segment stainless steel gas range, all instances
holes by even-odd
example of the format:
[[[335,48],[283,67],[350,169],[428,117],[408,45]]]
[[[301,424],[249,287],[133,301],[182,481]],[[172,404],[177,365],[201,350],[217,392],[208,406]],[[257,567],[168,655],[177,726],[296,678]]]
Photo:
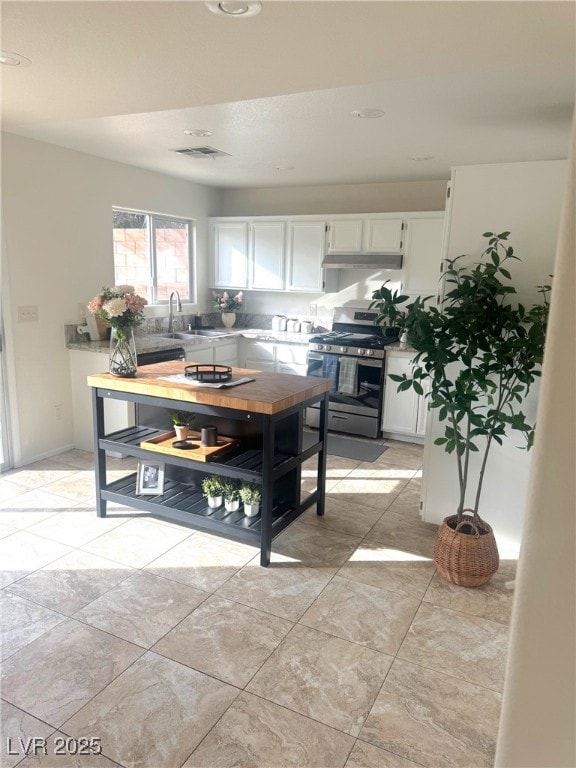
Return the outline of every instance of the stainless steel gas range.
[[[384,336],[379,327],[374,325],[378,312],[355,307],[341,307],[335,309],[332,331],[312,337],[309,342],[308,352],[307,375],[331,379],[332,389],[329,394],[329,412],[328,429],[375,438],[380,435],[384,392],[385,347],[399,339],[395,336]],[[306,418],[308,426],[319,427],[319,408],[308,408]]]

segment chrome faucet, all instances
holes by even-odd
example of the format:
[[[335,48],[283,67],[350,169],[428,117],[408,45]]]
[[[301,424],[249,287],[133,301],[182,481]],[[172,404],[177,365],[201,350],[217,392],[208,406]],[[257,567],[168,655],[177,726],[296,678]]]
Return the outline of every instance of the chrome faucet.
[[[169,311],[168,332],[173,334],[174,330],[174,320],[173,299],[175,295],[177,302],[176,307],[176,311],[182,313],[182,305],[180,297],[178,291],[175,290],[170,293],[169,299]]]

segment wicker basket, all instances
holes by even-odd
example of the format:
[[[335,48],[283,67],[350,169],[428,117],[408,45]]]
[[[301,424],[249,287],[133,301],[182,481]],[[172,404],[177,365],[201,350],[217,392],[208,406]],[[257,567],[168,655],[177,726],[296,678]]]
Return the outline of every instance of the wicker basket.
[[[465,515],[460,523],[456,525],[457,515],[446,517],[438,530],[434,546],[434,560],[441,576],[449,582],[460,586],[473,587],[484,585],[498,569],[499,563],[498,549],[492,528],[485,522],[479,519],[479,527],[473,523],[473,518]],[[461,531],[467,525],[473,532],[468,534]]]

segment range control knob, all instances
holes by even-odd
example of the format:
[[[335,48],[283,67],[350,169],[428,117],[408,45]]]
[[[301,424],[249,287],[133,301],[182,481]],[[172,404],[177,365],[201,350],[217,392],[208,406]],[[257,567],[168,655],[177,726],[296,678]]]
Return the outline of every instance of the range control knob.
[[[316,350],[321,351],[324,349],[324,345],[322,344],[317,344]]]
[[[359,350],[357,351],[359,356],[364,356],[366,352],[366,350],[362,348],[361,349],[357,349]]]
[[[325,345],[324,348],[325,351],[330,351],[332,349],[331,345]]]
[[[366,353],[367,356],[374,356],[374,351],[372,349],[368,349]]]
[[[341,353],[346,353],[348,351],[348,347],[343,347],[345,346],[339,348]]]

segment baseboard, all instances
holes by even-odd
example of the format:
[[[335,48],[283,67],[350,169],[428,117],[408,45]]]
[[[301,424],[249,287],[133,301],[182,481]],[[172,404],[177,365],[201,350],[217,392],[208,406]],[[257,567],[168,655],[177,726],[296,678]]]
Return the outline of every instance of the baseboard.
[[[382,438],[393,440],[411,443],[415,444],[424,445],[425,442],[425,438],[420,436],[403,434],[404,433],[395,433],[386,431],[382,431]]]
[[[49,458],[51,458],[58,455],[75,449],[74,443],[69,445],[40,454],[19,463],[14,463],[14,468],[22,467]]]

